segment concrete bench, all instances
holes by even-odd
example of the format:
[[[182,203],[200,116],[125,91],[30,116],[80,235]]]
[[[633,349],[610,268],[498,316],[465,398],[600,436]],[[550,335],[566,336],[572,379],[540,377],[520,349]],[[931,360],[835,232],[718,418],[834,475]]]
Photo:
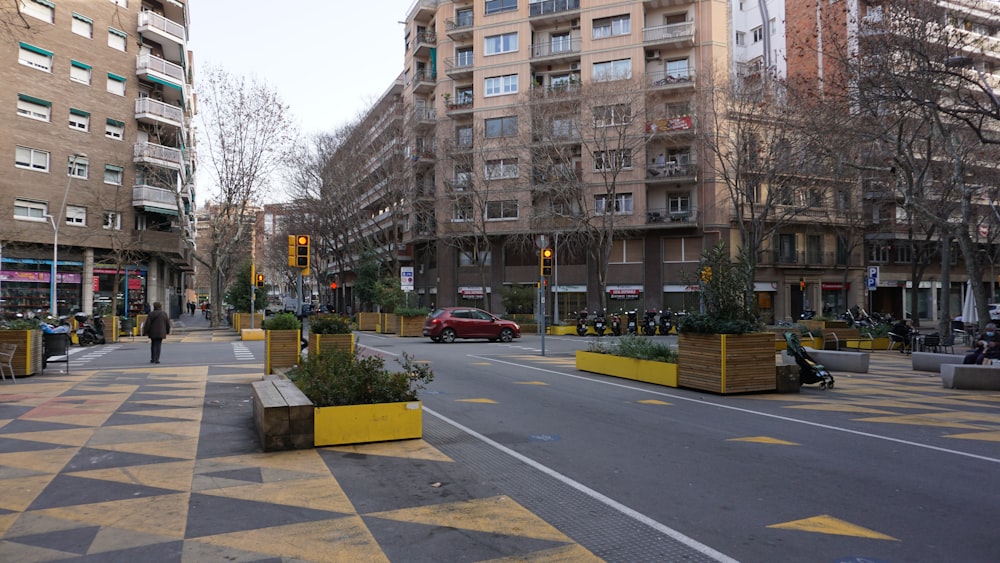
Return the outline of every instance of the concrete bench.
[[[941,369],[942,387],[954,389],[987,390],[1000,391],[1000,366],[986,365],[942,364]]]
[[[942,365],[947,364],[962,364],[964,355],[942,353],[920,352],[913,352],[911,355],[912,365],[912,369],[916,371],[941,372]]]
[[[869,350],[873,349],[874,340],[872,336],[867,334],[862,335],[858,329],[854,328],[823,328],[822,331],[824,342],[824,349],[840,350],[848,343],[856,343],[858,349],[862,349],[862,343],[866,343]]]
[[[297,449],[305,449],[314,447],[314,405],[290,380],[274,377],[268,377],[260,381],[253,382],[253,414],[254,422],[263,451],[271,451]]]
[[[827,350],[815,350],[809,347],[804,347],[811,358],[831,371],[844,371],[858,373],[868,373],[870,361],[870,353],[866,352],[843,351]]]

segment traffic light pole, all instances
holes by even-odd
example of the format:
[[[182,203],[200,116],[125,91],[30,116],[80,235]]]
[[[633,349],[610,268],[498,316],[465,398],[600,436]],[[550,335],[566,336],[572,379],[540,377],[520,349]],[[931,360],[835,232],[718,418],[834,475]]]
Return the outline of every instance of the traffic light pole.
[[[546,313],[545,300],[545,277],[540,275],[539,288],[539,299],[541,315],[540,316],[541,338],[541,356],[545,356]]]

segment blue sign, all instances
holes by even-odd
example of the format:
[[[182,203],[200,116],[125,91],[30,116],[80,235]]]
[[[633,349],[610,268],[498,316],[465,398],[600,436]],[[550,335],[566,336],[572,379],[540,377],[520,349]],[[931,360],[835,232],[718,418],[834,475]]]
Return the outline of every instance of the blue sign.
[[[866,280],[866,287],[869,289],[875,289],[877,285],[877,279],[872,277],[867,277]]]

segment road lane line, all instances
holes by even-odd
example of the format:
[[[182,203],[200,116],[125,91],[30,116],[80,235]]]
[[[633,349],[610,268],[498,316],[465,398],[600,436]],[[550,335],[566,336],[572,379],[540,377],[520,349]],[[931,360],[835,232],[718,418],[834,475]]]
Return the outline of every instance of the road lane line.
[[[658,395],[677,400],[739,412],[836,431],[939,452],[1000,464],[1000,458],[990,457],[892,437],[814,422],[749,409],[735,406],[709,402],[704,400],[658,391],[635,387],[630,385],[613,382],[596,380],[589,377],[576,375],[544,368],[522,364],[481,356],[469,355],[469,357],[522,368],[535,370],[571,378]]]
[[[738,561],[673,529],[590,488],[542,464],[479,433],[424,406],[423,411],[500,451],[565,484],[613,509],[666,535],[703,555],[721,562],[734,563]]]

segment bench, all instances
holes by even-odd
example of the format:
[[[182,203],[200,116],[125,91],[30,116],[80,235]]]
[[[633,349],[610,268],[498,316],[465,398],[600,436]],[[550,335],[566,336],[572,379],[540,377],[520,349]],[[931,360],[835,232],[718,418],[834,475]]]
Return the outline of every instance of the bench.
[[[868,373],[870,362],[870,353],[866,352],[825,350],[815,350],[809,347],[805,347],[806,351],[813,360],[832,371],[844,371],[858,373]]]
[[[952,389],[987,390],[1000,391],[1000,367],[992,365],[945,364],[941,366],[942,387]]]
[[[917,352],[911,353],[912,369],[916,371],[941,372],[942,365],[947,364],[962,364],[964,355],[942,353],[922,352]]]
[[[253,415],[255,427],[264,451],[271,451],[314,448],[314,404],[290,381],[281,377],[269,376],[262,380],[253,382]]]
[[[858,349],[862,349],[862,343],[868,343],[867,347],[869,350],[873,349],[874,341],[872,335],[862,335],[858,329],[854,328],[823,328],[822,332],[824,343],[824,349],[840,350],[849,343],[855,343]]]

